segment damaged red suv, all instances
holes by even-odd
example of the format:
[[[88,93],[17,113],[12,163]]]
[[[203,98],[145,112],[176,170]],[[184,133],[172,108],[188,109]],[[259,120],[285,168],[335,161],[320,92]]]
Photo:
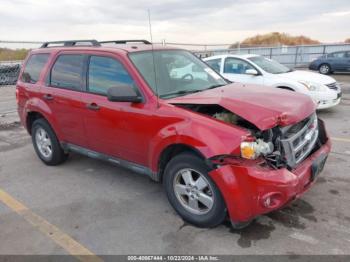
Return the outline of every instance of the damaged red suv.
[[[34,148],[40,159],[47,165],[57,165],[66,160],[69,152],[75,152],[123,166],[163,183],[170,203],[184,220],[201,227],[214,227],[228,217],[235,228],[246,226],[255,217],[283,207],[309,189],[322,169],[330,149],[330,144],[323,121],[317,118],[314,103],[306,95],[278,89],[228,82],[190,52],[177,49],[153,46],[145,40],[99,42],[92,40],[78,41],[48,42],[38,49],[30,52],[22,69],[16,91],[20,119],[32,137]]]

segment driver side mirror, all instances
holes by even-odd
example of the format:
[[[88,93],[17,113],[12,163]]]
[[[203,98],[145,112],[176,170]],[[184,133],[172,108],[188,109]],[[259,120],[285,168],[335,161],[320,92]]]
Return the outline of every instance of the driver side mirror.
[[[109,101],[116,102],[127,102],[138,103],[142,102],[142,97],[137,94],[131,85],[121,84],[122,85],[112,87],[107,90],[107,97]]]
[[[245,72],[245,74],[255,76],[259,75],[258,71],[254,69],[247,69]]]

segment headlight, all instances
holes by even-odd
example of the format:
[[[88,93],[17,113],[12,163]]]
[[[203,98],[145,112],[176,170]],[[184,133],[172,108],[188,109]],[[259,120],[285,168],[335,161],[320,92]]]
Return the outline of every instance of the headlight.
[[[259,157],[261,155],[265,155],[269,154],[273,152],[273,144],[271,143],[267,143],[260,139],[255,140],[257,141],[249,142],[243,141],[240,146],[241,152],[241,156],[242,158],[251,159],[255,159]]]
[[[307,81],[299,81],[299,83],[303,85],[310,91],[319,91],[317,92],[323,91],[327,91],[327,87],[321,84]]]

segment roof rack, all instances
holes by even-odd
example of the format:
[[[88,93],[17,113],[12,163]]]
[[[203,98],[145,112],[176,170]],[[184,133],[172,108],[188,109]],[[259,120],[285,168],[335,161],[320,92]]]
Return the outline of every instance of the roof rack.
[[[58,44],[63,44],[63,46],[69,46],[69,47],[81,45],[79,46],[86,46],[79,43],[89,43],[93,46],[101,46],[101,44],[96,40],[67,40],[65,41],[60,41],[44,42],[41,47],[42,48],[46,48],[53,44],[53,45]]]
[[[119,44],[136,43],[142,43],[147,45],[151,45],[152,43],[146,40],[113,40],[109,41],[101,41],[98,43],[103,44],[110,43]]]

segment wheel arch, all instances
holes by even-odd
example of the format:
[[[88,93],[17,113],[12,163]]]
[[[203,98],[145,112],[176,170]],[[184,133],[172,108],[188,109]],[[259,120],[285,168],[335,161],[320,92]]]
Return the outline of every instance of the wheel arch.
[[[58,129],[54,122],[54,119],[52,119],[44,112],[42,112],[38,110],[31,110],[26,113],[25,120],[25,126],[27,130],[27,131],[31,136],[31,132],[32,126],[35,120],[39,119],[43,119],[47,121],[50,126],[55,133],[58,139],[61,140],[61,134]]]
[[[318,67],[318,71],[322,65],[328,65],[331,71],[332,67],[331,64],[328,62],[323,62],[319,64]]]
[[[35,120],[40,119],[45,119],[47,122],[47,120],[44,115],[38,112],[34,111],[31,111],[27,113],[26,120],[25,125],[26,123],[26,128],[29,134],[31,134],[32,126]]]
[[[199,150],[192,146],[182,143],[179,143],[175,144],[171,144],[164,148],[161,152],[158,159],[158,166],[157,179],[158,181],[162,181],[164,172],[166,166],[173,157],[182,153],[187,152],[195,155],[201,159],[205,161],[206,159],[205,157]]]
[[[295,91],[295,89],[291,87],[284,85],[279,85],[281,86],[277,86],[277,88],[291,91]]]

